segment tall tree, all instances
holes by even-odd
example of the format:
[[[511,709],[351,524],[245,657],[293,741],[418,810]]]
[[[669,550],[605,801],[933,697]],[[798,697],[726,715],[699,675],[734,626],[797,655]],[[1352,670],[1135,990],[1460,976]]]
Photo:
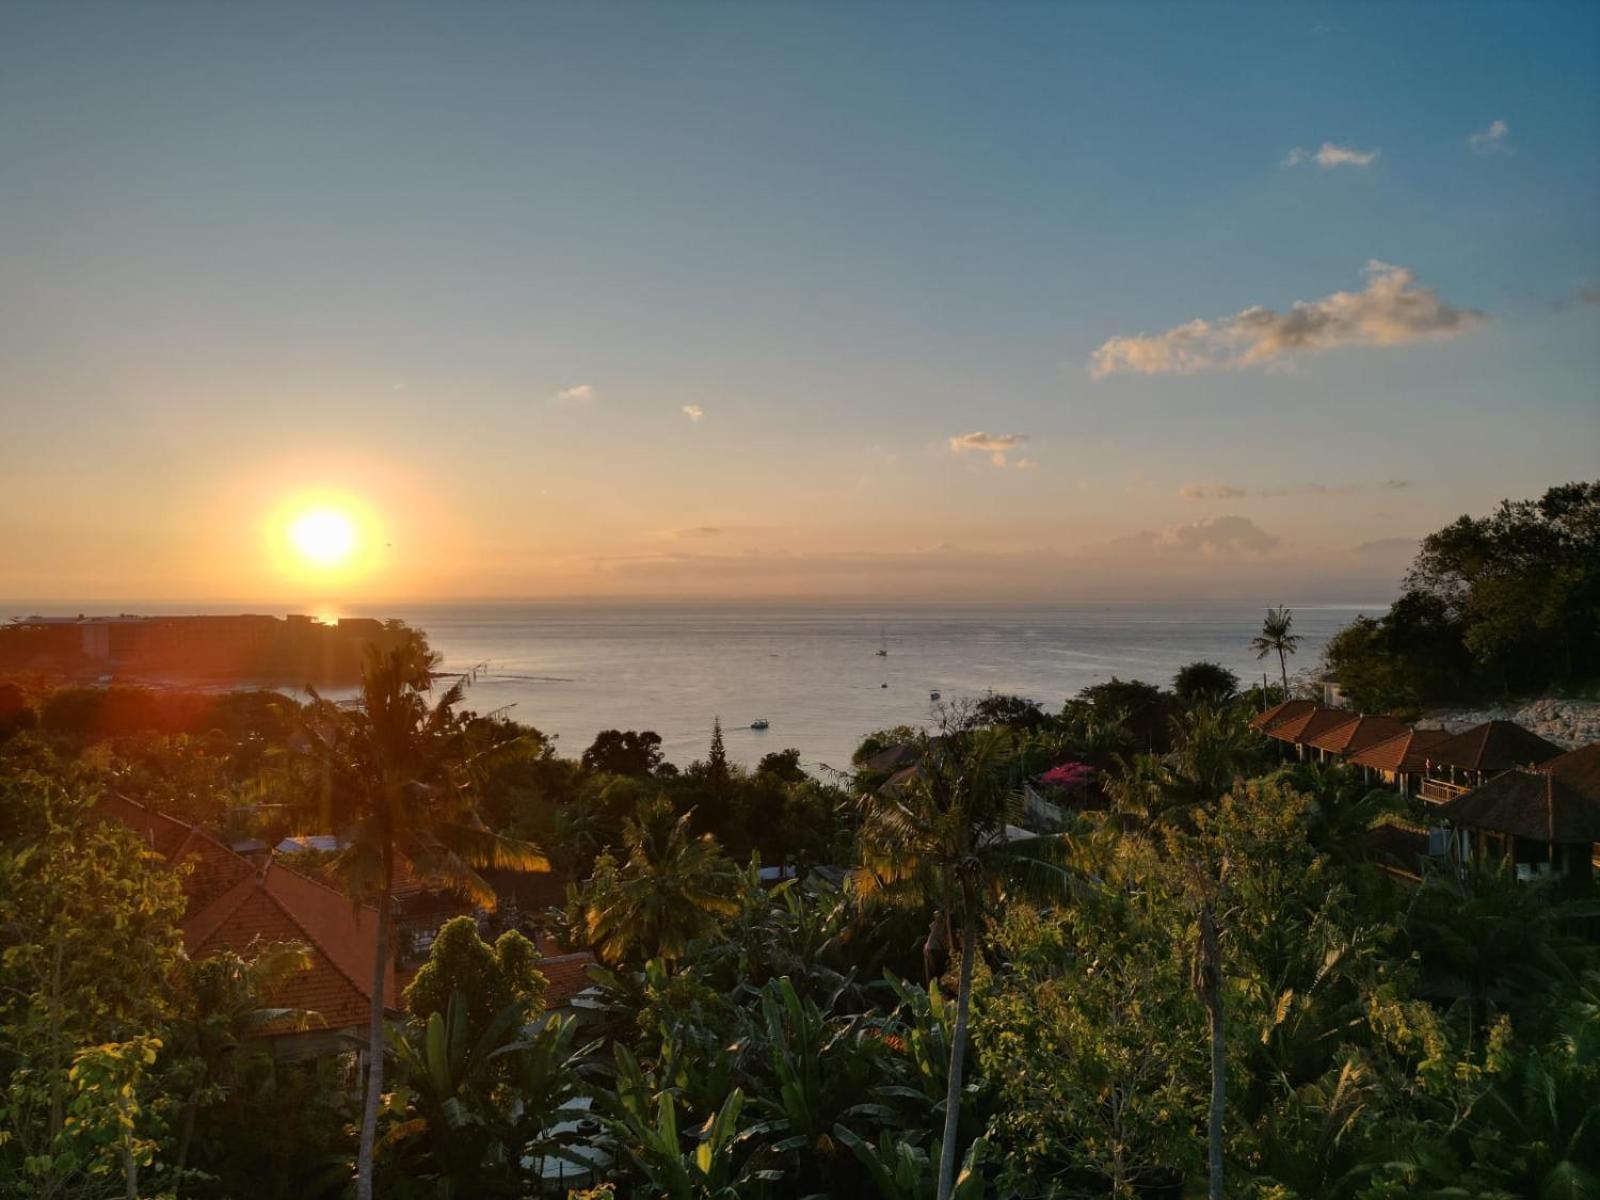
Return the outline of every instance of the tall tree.
[[[365,661],[359,703],[348,708],[313,694],[303,725],[318,783],[316,799],[320,818],[345,844],[332,866],[353,898],[376,902],[367,1081],[357,1171],[357,1200],[371,1200],[377,1120],[382,1094],[385,983],[391,951],[392,893],[397,871],[405,865],[418,877],[450,888],[488,906],[495,893],[476,870],[488,866],[548,871],[548,861],[535,846],[498,835],[484,826],[473,805],[474,767],[488,755],[512,752],[517,738],[487,742],[471,737],[457,710],[468,680],[461,678],[430,701],[436,658],[418,637],[383,650],[374,646]]]
[[[941,930],[947,944],[952,941],[952,923],[960,919],[960,961],[955,1024],[951,1042],[937,1197],[948,1200],[954,1187],[964,1062],[968,1036],[973,969],[979,950],[978,928],[983,898],[1005,877],[1029,866],[1035,879],[1065,880],[1062,870],[1035,857],[1054,838],[1007,839],[1007,820],[1020,808],[1011,758],[1011,739],[1003,729],[946,729],[940,738],[926,739],[918,769],[906,780],[864,795],[860,843],[863,868],[856,877],[863,894],[920,903],[934,909],[930,940]]]
[[[1299,636],[1292,633],[1292,611],[1285,606],[1267,609],[1261,633],[1252,639],[1251,648],[1255,650],[1258,661],[1275,652],[1280,659],[1280,668],[1284,698],[1289,694],[1286,663],[1287,657],[1295,653],[1301,640]]]

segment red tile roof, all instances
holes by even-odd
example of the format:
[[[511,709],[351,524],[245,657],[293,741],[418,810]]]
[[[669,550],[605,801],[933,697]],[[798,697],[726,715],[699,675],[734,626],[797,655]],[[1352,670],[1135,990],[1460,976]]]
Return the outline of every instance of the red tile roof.
[[[1290,699],[1281,702],[1252,718],[1249,723],[1251,728],[1264,731],[1284,721],[1303,715],[1319,707],[1315,701],[1304,699]]]
[[[1561,748],[1514,722],[1494,719],[1437,743],[1428,749],[1425,756],[1430,764],[1482,771],[1503,771],[1513,767],[1542,763],[1561,754]]]
[[[1359,719],[1358,715],[1345,710],[1314,705],[1312,709],[1289,718],[1265,730],[1268,737],[1296,744],[1309,744],[1313,738]]]
[[[1425,754],[1428,748],[1450,737],[1448,731],[1441,729],[1415,729],[1373,744],[1350,755],[1349,762],[1379,770],[1403,773],[1421,772],[1425,765]]]
[[[597,962],[592,952],[583,951],[568,954],[543,958],[535,965],[547,981],[544,1002],[546,1009],[554,1009],[562,1007],[569,1003],[573,997],[592,984],[586,971]]]
[[[272,996],[272,1004],[315,1011],[331,1029],[363,1024],[367,1020],[372,989],[376,911],[370,906],[356,906],[338,890],[270,860],[261,870],[199,830],[118,796],[102,803],[101,810],[171,849],[162,856],[175,865],[189,859],[200,860],[188,879],[202,877],[221,889],[208,897],[200,889],[190,893],[189,911],[183,922],[184,944],[193,958],[228,948],[243,954],[256,942],[293,941],[307,945],[312,957],[311,970],[291,976]],[[392,961],[385,968],[384,995],[387,1008],[394,1010],[397,992]]]
[[[1355,719],[1325,730],[1307,739],[1307,744],[1344,757],[1408,732],[1407,724],[1395,718],[1380,715],[1361,715]]]

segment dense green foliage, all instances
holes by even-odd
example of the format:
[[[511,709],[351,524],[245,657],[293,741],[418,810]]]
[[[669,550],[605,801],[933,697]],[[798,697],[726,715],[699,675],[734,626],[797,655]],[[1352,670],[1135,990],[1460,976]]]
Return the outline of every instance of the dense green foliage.
[[[1328,665],[1356,707],[1411,713],[1429,704],[1588,687],[1600,679],[1600,481],[1551,487],[1539,500],[1508,501],[1486,518],[1463,517],[1425,538],[1405,580],[1404,592],[1384,617],[1360,617],[1331,640],[1324,653]]]
[[[212,824],[258,835],[344,812],[352,834],[404,780],[430,784],[432,800],[406,787],[396,834],[422,864],[457,851],[464,873],[487,838],[532,836],[547,844],[566,907],[498,918],[599,954],[580,1007],[541,1015],[542,980],[531,940],[464,916],[443,926],[384,1038],[385,1081],[372,1135],[375,1195],[403,1197],[535,1196],[546,1178],[620,1197],[880,1197],[933,1200],[948,1146],[956,1197],[1202,1195],[1214,1169],[1231,1197],[1298,1198],[1600,1196],[1600,973],[1592,898],[1498,874],[1427,866],[1419,883],[1394,876],[1370,829],[1407,816],[1403,800],[1340,767],[1286,766],[1245,721],[1266,697],[1236,697],[1211,664],[1192,664],[1170,690],[1113,679],[1051,711],[1023,697],[992,696],[950,713],[939,731],[887,730],[865,739],[857,763],[897,747],[893,772],[861,771],[850,789],[814,777],[792,750],[768,755],[751,771],[728,762],[714,735],[705,758],[676,772],[610,754],[653,742],[620,736],[587,763],[560,757],[538,732],[467,714],[434,720],[424,696],[396,693],[409,734],[380,746],[347,715],[278,700],[232,732],[21,724],[0,747],[0,1194],[38,1196],[334,1197],[351,1188],[359,1143],[362,1079],[350,1055],[302,1064],[274,1061],[256,1035],[307,1019],[271,1004],[274,986],[306,963],[292,944],[189,961],[180,950],[181,882],[128,832],[91,816],[96,794],[138,782]],[[376,841],[333,861],[357,889],[386,852]],[[1056,805],[1055,831],[1024,836],[1015,826],[1041,818],[1029,787]],[[1050,771],[1090,783],[1067,791],[1036,783]],[[777,882],[760,865],[799,868]]]

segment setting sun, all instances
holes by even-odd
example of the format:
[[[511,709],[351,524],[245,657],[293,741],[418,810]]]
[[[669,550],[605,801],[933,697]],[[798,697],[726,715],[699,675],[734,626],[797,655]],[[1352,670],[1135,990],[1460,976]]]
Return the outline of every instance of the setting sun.
[[[292,520],[288,528],[288,536],[297,553],[306,564],[328,568],[338,567],[347,563],[356,549],[358,540],[355,523],[347,514],[333,509],[321,508],[303,512]]]

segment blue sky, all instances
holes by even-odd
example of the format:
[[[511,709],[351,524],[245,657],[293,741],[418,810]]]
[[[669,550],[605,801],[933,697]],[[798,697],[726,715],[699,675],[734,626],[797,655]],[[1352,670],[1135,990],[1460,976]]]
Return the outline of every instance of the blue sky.
[[[336,584],[278,572],[261,546],[288,497],[336,492],[368,511],[388,558],[366,578],[336,581],[348,597],[604,594],[1076,595],[1383,591],[1405,560],[1403,543],[1455,516],[1593,472],[1600,459],[1600,9],[1593,5],[482,5],[464,6],[32,6],[0,9],[0,401],[16,498],[0,519],[0,596],[291,599]],[[1095,351],[1116,338],[1157,338],[1198,318],[1209,322],[1202,370],[1094,374]],[[1241,366],[1235,314],[1298,302],[1329,330]],[[1368,289],[1370,261],[1401,267],[1409,325]]]

